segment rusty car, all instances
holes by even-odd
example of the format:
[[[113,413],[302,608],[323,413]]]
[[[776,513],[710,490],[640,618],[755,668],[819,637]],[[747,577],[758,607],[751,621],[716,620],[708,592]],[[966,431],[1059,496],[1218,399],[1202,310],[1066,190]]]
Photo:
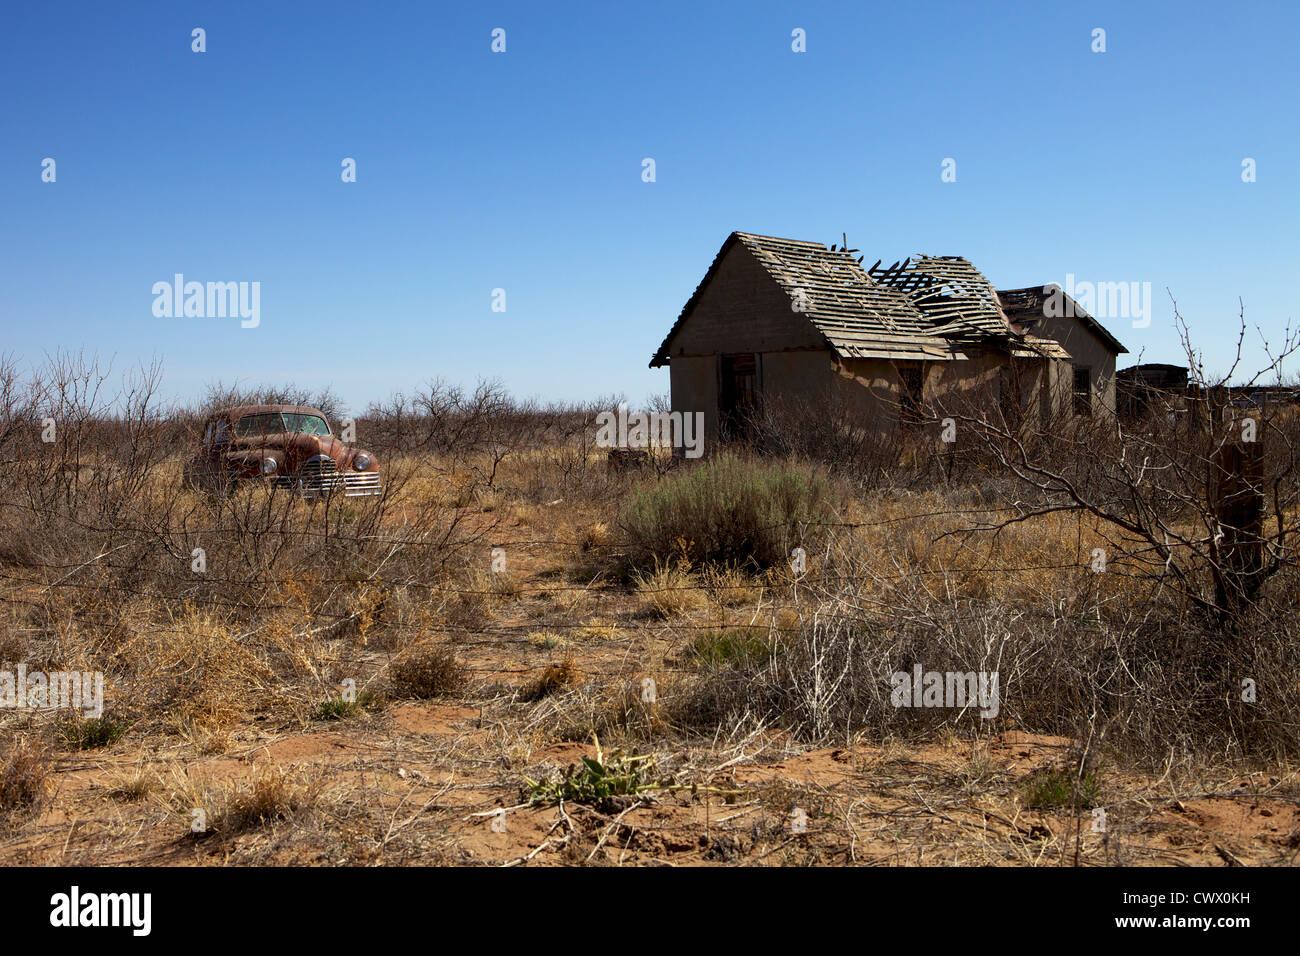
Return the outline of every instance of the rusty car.
[[[378,461],[374,453],[345,444],[331,429],[324,413],[307,405],[236,405],[213,411],[203,419],[199,448],[183,467],[184,480],[195,488],[221,492],[244,480],[264,480],[273,487],[291,490],[305,497],[382,495],[383,485]]]

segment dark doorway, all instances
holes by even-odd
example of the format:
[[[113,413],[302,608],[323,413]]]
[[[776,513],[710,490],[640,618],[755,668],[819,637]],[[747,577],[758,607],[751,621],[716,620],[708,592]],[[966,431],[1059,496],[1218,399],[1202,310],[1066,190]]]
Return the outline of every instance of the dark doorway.
[[[757,356],[753,353],[721,355],[719,408],[721,437],[725,440],[746,439],[752,435],[754,423],[753,416],[758,404],[758,367]]]
[[[923,384],[924,380],[923,370],[920,363],[904,363],[900,362],[895,365],[900,376],[899,417],[900,424],[907,429],[914,429],[922,423]]]
[[[1024,366],[1023,362],[1018,363],[1013,360],[1010,364],[1003,366],[999,371],[998,382],[999,394],[998,398],[1000,415],[1003,423],[1008,430],[1013,432],[1018,430],[1024,418],[1025,409],[1021,371]]]

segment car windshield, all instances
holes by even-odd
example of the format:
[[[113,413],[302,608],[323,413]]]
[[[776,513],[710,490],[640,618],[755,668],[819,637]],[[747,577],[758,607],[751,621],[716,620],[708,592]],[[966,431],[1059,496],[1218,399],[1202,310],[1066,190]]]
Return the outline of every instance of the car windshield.
[[[293,413],[284,413],[283,417],[286,424],[285,430],[291,432],[298,432],[315,436],[323,436],[331,434],[329,428],[324,419],[316,415]]]
[[[315,436],[322,436],[330,434],[328,426],[321,416],[299,413],[286,413],[275,412],[251,414],[241,417],[237,423],[235,431],[237,436],[244,437],[285,432],[289,433],[297,432]]]

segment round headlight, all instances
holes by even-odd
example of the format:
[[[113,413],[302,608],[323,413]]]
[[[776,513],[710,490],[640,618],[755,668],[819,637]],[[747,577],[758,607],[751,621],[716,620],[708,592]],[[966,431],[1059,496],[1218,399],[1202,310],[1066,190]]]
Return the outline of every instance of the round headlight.
[[[355,456],[353,460],[353,466],[355,470],[364,471],[368,469],[371,463],[371,459],[369,455],[362,453]]]
[[[263,475],[270,475],[275,473],[278,467],[277,461],[273,458],[267,457],[262,460],[261,468]]]

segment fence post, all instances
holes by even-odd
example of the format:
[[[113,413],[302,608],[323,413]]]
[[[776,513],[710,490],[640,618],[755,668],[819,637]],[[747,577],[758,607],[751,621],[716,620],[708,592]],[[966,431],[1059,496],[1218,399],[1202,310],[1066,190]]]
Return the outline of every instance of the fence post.
[[[1263,525],[1264,497],[1262,489],[1264,454],[1263,443],[1257,434],[1254,441],[1243,441],[1238,430],[1216,453],[1211,468],[1213,507],[1220,537],[1217,547],[1218,560],[1213,570],[1216,590],[1216,603],[1223,610],[1236,610],[1241,603],[1253,597],[1263,569]]]

